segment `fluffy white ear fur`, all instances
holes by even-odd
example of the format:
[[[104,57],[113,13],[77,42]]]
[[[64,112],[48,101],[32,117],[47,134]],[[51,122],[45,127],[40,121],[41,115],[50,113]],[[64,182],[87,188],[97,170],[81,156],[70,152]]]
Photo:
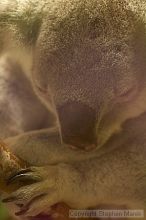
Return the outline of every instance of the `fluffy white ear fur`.
[[[34,44],[37,38],[41,24],[44,14],[43,5],[44,7],[44,1],[38,2],[40,1],[34,0],[12,0],[14,1],[9,0],[5,0],[0,3],[0,26],[2,30],[7,32],[8,30],[16,36],[17,40],[19,40],[26,44],[30,45]]]
[[[32,66],[32,55],[34,46],[38,36],[42,21],[45,15],[44,4],[46,4],[46,0],[39,1],[37,0],[4,0],[0,2],[0,57],[4,54],[8,54],[14,58],[15,56],[15,60],[19,62],[23,68],[25,72],[26,73],[30,76],[30,70]]]

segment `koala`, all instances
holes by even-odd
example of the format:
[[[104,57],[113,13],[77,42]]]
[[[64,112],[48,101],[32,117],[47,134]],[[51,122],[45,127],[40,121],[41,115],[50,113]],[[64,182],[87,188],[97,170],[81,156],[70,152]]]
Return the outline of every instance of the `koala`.
[[[55,122],[54,126],[43,127],[32,131],[29,129],[14,137],[5,138],[13,153],[28,163],[30,167],[22,170],[9,178],[7,183],[11,184],[16,181],[33,181],[33,183],[18,189],[2,202],[16,204],[21,209],[15,214],[21,218],[35,217],[42,213],[49,213],[51,207],[55,204],[63,202],[75,209],[86,209],[100,206],[125,207],[129,209],[141,209],[146,211],[146,133],[146,76],[145,72],[146,68],[146,2],[142,0],[43,0],[16,0],[12,1],[8,0],[0,3],[0,31],[1,53],[8,52],[10,57],[16,56],[20,63],[28,73],[34,90],[36,94],[52,116]],[[18,84],[23,83],[18,79]],[[29,61],[26,63],[24,57]]]

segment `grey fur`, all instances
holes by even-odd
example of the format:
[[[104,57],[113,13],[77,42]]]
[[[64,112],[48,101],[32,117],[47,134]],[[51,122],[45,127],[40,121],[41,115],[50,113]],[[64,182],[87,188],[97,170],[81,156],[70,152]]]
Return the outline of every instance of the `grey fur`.
[[[75,208],[87,208],[105,204],[123,205],[132,209],[145,209],[146,201],[146,186],[145,182],[146,170],[145,160],[146,156],[145,136],[146,104],[146,76],[145,72],[146,66],[146,20],[145,16],[146,8],[146,2],[135,0],[91,0],[59,0],[51,1],[24,1],[22,6],[16,0],[14,10],[4,10],[0,19],[5,15],[6,28],[1,21],[2,35],[9,33],[9,43],[6,48],[12,54],[16,51],[23,52],[19,59],[23,67],[25,65],[21,58],[25,52],[31,59],[27,69],[32,70],[31,79],[36,93],[56,119],[56,129],[29,132],[6,140],[11,146],[14,153],[30,163],[33,167],[32,177],[39,175],[42,180],[35,185],[31,185],[27,188],[23,188],[14,193],[16,197],[16,203],[23,203],[27,205],[29,199],[43,192],[48,194],[44,196],[42,204],[40,201],[32,203],[25,216],[34,215],[47,210],[50,206],[62,201]],[[28,30],[26,35],[22,32],[24,23]],[[36,27],[35,35],[28,33]],[[34,17],[26,24],[26,17],[21,15],[26,15],[28,19]],[[30,5],[31,13],[25,14]],[[14,49],[10,44],[19,46]],[[0,7],[4,6],[0,2]],[[1,50],[5,50],[4,45]],[[15,18],[13,22],[11,18]]]

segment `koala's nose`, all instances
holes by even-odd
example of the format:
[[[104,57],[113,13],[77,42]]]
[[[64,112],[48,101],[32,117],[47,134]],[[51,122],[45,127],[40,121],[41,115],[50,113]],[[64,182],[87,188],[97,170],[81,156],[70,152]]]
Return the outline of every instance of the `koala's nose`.
[[[95,111],[87,105],[84,104],[79,102],[68,102],[58,108],[59,118],[61,126],[63,139],[65,142],[76,145],[77,146],[88,147],[84,145],[91,145],[96,144],[95,128],[96,118]]]

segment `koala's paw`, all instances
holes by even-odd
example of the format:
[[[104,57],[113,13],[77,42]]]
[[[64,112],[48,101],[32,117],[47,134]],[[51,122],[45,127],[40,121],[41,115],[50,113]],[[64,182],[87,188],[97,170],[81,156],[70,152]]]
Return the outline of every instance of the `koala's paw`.
[[[20,209],[21,210],[15,214],[18,216],[22,215],[25,216],[35,216],[41,213],[49,213],[50,207],[57,203],[61,202],[62,200],[63,195],[65,187],[63,181],[62,175],[60,171],[59,166],[55,165],[49,165],[51,166],[41,167],[33,167],[23,170],[22,170],[13,176],[9,177],[8,184],[12,184],[16,181],[27,181],[34,182],[26,186],[20,187],[17,191],[13,192],[10,196],[2,200],[5,204],[11,202],[16,204]]]

